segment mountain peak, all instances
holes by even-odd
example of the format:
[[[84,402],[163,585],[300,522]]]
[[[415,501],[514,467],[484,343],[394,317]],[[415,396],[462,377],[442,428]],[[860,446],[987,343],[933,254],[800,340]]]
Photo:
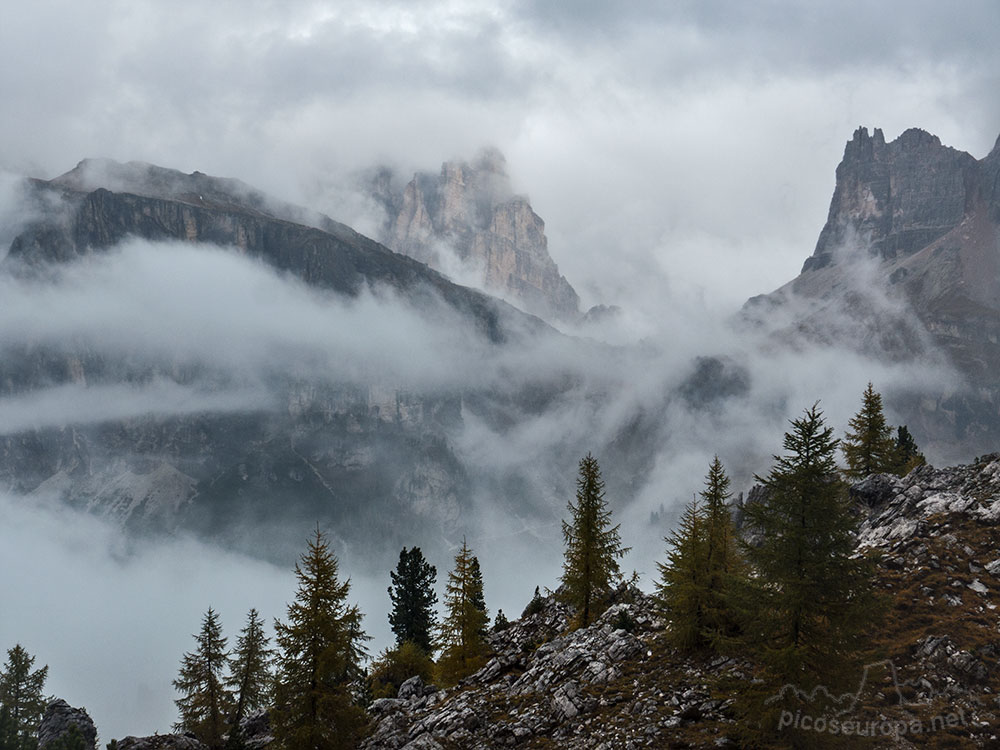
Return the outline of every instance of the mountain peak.
[[[845,146],[844,161],[853,160],[872,160],[878,152],[885,147],[885,139],[881,128],[875,128],[870,136],[867,126],[859,126],[854,132],[852,139]]]
[[[492,146],[488,146],[481,149],[477,154],[473,163],[474,167],[479,170],[507,176],[507,164],[506,159],[502,152],[497,148]]]
[[[940,148],[942,145],[939,137],[919,128],[909,128],[899,135],[893,144],[904,150],[909,150],[925,148]]]
[[[371,194],[386,210],[386,220],[380,240],[395,251],[411,256],[447,273],[458,274],[468,283],[509,298],[525,310],[552,319],[575,320],[579,315],[579,297],[558,269],[548,252],[543,220],[533,211],[527,198],[514,193],[506,169],[506,159],[498,149],[491,147],[482,150],[470,161],[454,160],[443,163],[438,174],[419,172],[400,191],[386,169],[377,171],[368,188]]]
[[[885,259],[913,254],[952,229],[961,221],[976,194],[978,163],[968,154],[942,145],[939,137],[919,128],[909,128],[888,145],[880,128],[875,128],[871,136],[866,127],[859,127],[845,147],[844,157],[836,171],[836,185],[827,220],[812,256],[806,260],[802,271],[815,270],[831,264],[842,250],[866,248]]]
[[[261,212],[274,201],[258,190],[237,179],[213,177],[198,171],[187,174],[181,171],[140,161],[119,162],[108,158],[85,158],[71,170],[51,181],[53,185],[81,192],[89,192],[102,188],[115,193],[126,193],[148,197],[230,205]]]

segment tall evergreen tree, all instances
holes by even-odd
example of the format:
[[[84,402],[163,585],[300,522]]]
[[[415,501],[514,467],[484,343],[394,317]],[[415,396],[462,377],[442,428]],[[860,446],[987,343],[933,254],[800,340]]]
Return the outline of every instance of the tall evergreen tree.
[[[210,607],[203,620],[200,632],[194,636],[197,644],[195,651],[184,654],[178,678],[172,683],[182,696],[175,701],[181,717],[174,727],[179,731],[189,731],[210,748],[221,748],[232,703],[232,696],[224,686],[224,675],[230,664],[218,614]]]
[[[894,473],[904,476],[913,469],[926,463],[926,459],[919,449],[912,435],[905,424],[898,427],[895,442],[895,462]]]
[[[48,672],[47,665],[33,671],[35,659],[19,643],[7,651],[8,658],[0,675],[0,711],[3,715],[3,734],[0,738],[10,750],[33,750],[37,745],[37,730],[43,714],[46,702],[43,692]]]
[[[270,640],[264,631],[264,624],[256,609],[252,608],[248,614],[246,624],[238,637],[236,647],[232,653],[230,675],[225,682],[235,697],[230,723],[229,747],[240,747],[239,730],[240,721],[253,712],[269,705],[273,684],[271,669],[272,652],[269,648]]]
[[[473,556],[471,562],[470,571],[471,569],[472,584],[470,591],[471,602],[474,609],[484,614],[484,621],[479,633],[484,639],[488,631],[488,611],[485,600],[484,593],[484,583],[480,563],[477,556]]]
[[[318,528],[315,538],[309,541],[308,548],[295,568],[298,584],[295,601],[287,606],[287,624],[275,622],[276,640],[281,650],[278,659],[278,676],[272,725],[279,747],[289,750],[328,750],[354,747],[362,734],[366,723],[365,713],[353,700],[353,687],[362,676],[361,661],[365,656],[364,642],[367,638],[361,627],[362,614],[357,607],[346,604],[351,582],[339,580],[338,562]]]
[[[563,520],[562,527],[565,545],[562,580],[564,600],[578,610],[578,625],[587,626],[600,614],[604,600],[614,584],[622,578],[618,561],[629,549],[622,546],[618,525],[611,526],[611,513],[604,496],[604,485],[597,460],[589,453],[580,461],[575,504],[569,501],[570,522]]]
[[[705,645],[705,624],[707,604],[706,585],[707,574],[706,555],[707,550],[705,512],[695,499],[686,507],[678,526],[665,540],[669,547],[666,563],[657,563],[661,579],[656,583],[657,597],[668,623],[670,640],[678,648],[689,650],[697,649]]]
[[[657,585],[659,599],[663,605],[674,643],[680,648],[695,649],[711,645],[720,636],[730,634],[734,623],[729,609],[727,588],[731,577],[739,566],[731,517],[728,505],[730,481],[719,458],[715,455],[705,479],[705,488],[700,494],[703,505],[693,502],[686,508],[678,529],[665,539],[670,547],[666,564],[657,564],[662,578]]]
[[[390,572],[391,585],[388,590],[392,607],[388,616],[391,628],[396,637],[397,647],[407,642],[412,642],[430,656],[435,647],[433,634],[436,627],[436,617],[434,609],[437,599],[434,589],[437,569],[426,561],[419,547],[408,550],[404,547],[401,552],[396,570]]]
[[[489,621],[483,594],[483,583],[478,561],[463,538],[463,544],[455,559],[455,569],[449,573],[444,602],[446,613],[441,632],[443,652],[439,661],[439,669],[442,680],[447,683],[453,683],[476,670],[484,663],[487,650],[485,639],[485,633]]]
[[[856,661],[877,610],[873,589],[873,566],[870,560],[855,555],[856,524],[835,460],[838,445],[816,404],[795,420],[784,438],[785,455],[778,457],[766,478],[756,477],[765,487],[764,500],[746,505],[746,523],[759,533],[759,546],[743,544],[743,552],[754,573],[735,587],[735,600],[743,616],[743,634],[739,643],[742,653],[749,653],[763,670],[763,682],[744,691],[739,700],[743,716],[772,734],[778,726],[777,715],[784,706],[779,699],[767,701],[789,682],[807,690],[821,684],[834,693],[857,680]],[[792,739],[795,746],[809,746],[817,737]]]
[[[8,708],[5,704],[0,703],[0,750],[18,750],[19,745],[16,730]]]
[[[849,422],[849,429],[845,436],[842,447],[848,466],[846,473],[849,478],[862,479],[870,474],[891,472],[895,470],[897,463],[897,451],[891,428],[887,423],[883,410],[882,396],[873,389],[873,384],[869,382],[863,395],[863,403],[861,409]]]
[[[728,502],[731,496],[729,478],[717,454],[710,465],[701,496],[705,504],[706,524],[706,578],[707,600],[706,611],[708,632],[713,636],[728,632],[733,624],[729,610],[727,588],[731,578],[741,567],[736,545],[736,538]]]

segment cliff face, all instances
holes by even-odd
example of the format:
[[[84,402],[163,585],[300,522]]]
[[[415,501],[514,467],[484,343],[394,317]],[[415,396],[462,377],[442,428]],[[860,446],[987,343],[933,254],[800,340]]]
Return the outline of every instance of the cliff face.
[[[980,165],[971,155],[942,145],[939,138],[919,129],[909,129],[887,145],[881,130],[876,128],[870,136],[866,128],[859,128],[846,146],[844,156],[836,172],[836,186],[828,217],[813,254],[804,264],[804,271],[823,267],[832,262],[835,251],[844,244],[860,241],[868,243],[872,251],[887,259],[910,256],[957,226],[981,194]]]
[[[512,331],[544,328],[543,324],[484,294],[453,283],[424,264],[397,253],[324,216],[307,216],[304,210],[271,201],[241,183],[200,175],[185,175],[150,165],[102,163],[98,172],[85,161],[73,171],[50,182],[34,181],[36,191],[63,199],[64,208],[26,230],[13,241],[6,263],[62,262],[111,247],[131,235],[151,240],[178,240],[234,246],[280,270],[290,272],[309,284],[354,296],[364,287],[388,286],[418,301],[434,293],[462,315],[469,315],[492,341],[503,341]],[[93,184],[97,180],[132,192],[116,192]]]
[[[512,193],[503,158],[497,151],[486,151],[475,163],[446,162],[437,176],[419,172],[400,192],[392,188],[391,174],[384,171],[377,174],[370,191],[385,208],[387,216],[382,239],[388,246],[437,268],[448,268],[452,253],[460,264],[477,275],[483,288],[500,293],[528,311],[552,319],[573,320],[579,315],[579,298],[550,257],[542,219],[533,211],[526,198]]]
[[[1000,147],[981,160],[943,145],[936,136],[913,128],[887,144],[881,131],[859,128],[848,143],[839,166],[828,218],[813,253],[797,278],[772,294],[751,300],[744,312],[766,325],[776,311],[792,312],[792,322],[775,331],[780,340],[801,338],[853,348],[892,361],[936,360],[954,368],[954,383],[943,392],[897,395],[894,405],[931,443],[980,453],[1000,437],[1000,384],[996,379],[1000,358]]]
[[[407,385],[371,373],[352,382],[301,378],[289,363],[278,362],[264,374],[267,402],[243,412],[136,418],[30,430],[0,437],[0,482],[17,493],[54,495],[114,519],[127,528],[137,530],[195,529],[268,555],[284,555],[278,527],[304,519],[332,524],[348,550],[352,541],[377,539],[390,551],[416,534],[436,538],[460,522],[472,492],[467,474],[452,445],[453,435],[461,428],[464,392],[410,392]],[[394,252],[325,217],[310,216],[311,225],[294,221],[306,212],[270,200],[241,183],[144,165],[85,162],[62,178],[31,182],[37,204],[51,208],[13,240],[2,271],[44,277],[47,269],[102,253],[128,237],[230,246],[312,286],[352,297],[367,288],[380,295],[386,288],[417,314],[443,306],[477,333],[484,347],[498,346],[549,329],[544,323],[480,292],[456,285],[418,261]],[[195,365],[97,353],[84,342],[7,342],[0,364],[0,395],[11,396],[74,383],[81,387],[159,382],[211,384],[214,375]]]

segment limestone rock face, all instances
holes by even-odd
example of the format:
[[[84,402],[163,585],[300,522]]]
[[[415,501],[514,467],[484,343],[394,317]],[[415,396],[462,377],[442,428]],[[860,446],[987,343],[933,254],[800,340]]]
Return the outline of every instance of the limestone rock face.
[[[836,172],[837,180],[827,222],[820,235],[814,254],[806,262],[803,270],[821,267],[831,262],[838,246],[856,239],[869,243],[872,251],[887,259],[911,255],[945,234],[960,223],[979,193],[978,162],[970,155],[942,145],[939,138],[919,129],[909,129],[887,145],[881,130],[876,128],[871,136],[864,127],[857,129],[845,149],[844,157]]]
[[[752,299],[744,308],[747,317],[773,330],[777,341],[843,346],[886,361],[913,362],[954,370],[948,389],[889,397],[890,405],[920,432],[921,439],[943,455],[965,456],[989,450],[1000,435],[1000,390],[995,375],[1000,366],[1000,141],[983,160],[941,144],[939,137],[912,128],[887,144],[881,130],[858,129],[845,147],[828,216],[813,254],[805,262],[801,275],[772,294]]]
[[[456,262],[476,275],[480,286],[503,295],[528,311],[548,318],[575,319],[579,313],[579,297],[559,271],[548,252],[544,223],[524,196],[514,195],[507,175],[504,157],[497,150],[485,150],[474,163],[446,162],[437,176],[419,172],[400,192],[392,189],[391,173],[381,169],[373,180],[369,191],[387,211],[382,240],[391,248],[446,271]]]
[[[450,442],[462,423],[462,392],[411,393],[406,384],[377,372],[359,375],[356,383],[295,376],[281,363],[265,377],[273,403],[245,413],[212,413],[104,421],[0,436],[0,484],[19,493],[60,497],[74,506],[106,515],[133,532],[231,528],[233,519],[253,517],[252,529],[265,528],[267,519],[301,511],[303,516],[331,518],[349,539],[368,539],[376,525],[388,546],[392,533],[411,534],[423,526],[439,531],[457,524],[470,496],[469,479]],[[28,193],[44,210],[15,237],[2,265],[5,272],[35,276],[48,268],[102,254],[127,238],[227,245],[319,290],[350,296],[388,291],[415,310],[449,308],[448,314],[466,322],[484,346],[500,345],[548,328],[543,322],[481,292],[455,284],[437,272],[323,216],[304,217],[305,209],[281,204],[239,182],[136,163],[125,164],[87,160],[59,179],[28,181]],[[185,384],[202,375],[171,360],[108,357],[84,342],[9,346],[0,362],[0,396],[29,393],[45,385],[72,383],[90,386],[164,379]]]
[[[92,748],[96,746],[97,733],[95,725],[85,709],[71,707],[65,700],[56,699],[47,704],[38,733],[38,744],[39,750],[43,750],[50,745],[71,732],[74,727],[78,730],[87,748]]]

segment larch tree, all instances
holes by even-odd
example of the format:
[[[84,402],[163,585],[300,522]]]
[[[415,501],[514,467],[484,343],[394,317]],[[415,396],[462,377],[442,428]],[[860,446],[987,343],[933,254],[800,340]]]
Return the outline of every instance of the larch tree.
[[[774,457],[774,464],[767,477],[756,477],[764,488],[763,499],[745,505],[745,524],[758,533],[759,545],[742,544],[743,552],[753,574],[742,578],[734,588],[734,601],[741,615],[743,631],[736,643],[742,654],[748,655],[761,667],[763,680],[740,693],[738,709],[754,730],[773,733],[778,726],[777,715],[786,705],[779,700],[781,686],[791,683],[806,691],[822,685],[835,694],[857,679],[855,668],[865,643],[865,637],[878,613],[878,601],[873,592],[873,561],[855,554],[856,521],[835,460],[838,444],[816,403],[795,421],[784,437],[785,455]]]
[[[489,620],[483,593],[483,583],[479,563],[463,538],[463,544],[456,556],[454,570],[449,573],[444,602],[446,613],[441,629],[441,639],[443,650],[438,664],[441,680],[448,684],[452,684],[475,671],[484,663],[487,650],[485,635]]]
[[[221,748],[232,706],[231,695],[225,687],[225,674],[229,666],[228,654],[226,650],[227,639],[223,637],[219,617],[210,607],[203,619],[199,633],[194,636],[197,645],[195,651],[184,654],[178,678],[172,683],[181,696],[175,700],[181,717],[175,725],[175,730],[192,732],[202,743],[213,749]]]
[[[390,571],[391,585],[388,590],[392,607],[388,617],[391,628],[396,637],[396,644],[398,648],[408,641],[421,648],[429,657],[435,649],[434,636],[436,625],[436,617],[434,606],[437,602],[437,596],[434,590],[437,572],[435,567],[427,562],[418,546],[408,550],[404,547],[400,553],[396,571]]]
[[[239,728],[241,720],[250,714],[269,705],[274,681],[271,666],[273,653],[269,646],[270,640],[264,630],[264,623],[256,609],[252,608],[248,614],[246,624],[241,631],[231,657],[230,673],[226,683],[234,696],[232,713],[230,719],[230,731],[228,747],[233,748],[240,747],[240,735]]]
[[[862,409],[848,422],[849,429],[841,446],[848,465],[846,473],[849,478],[862,479],[872,474],[893,472],[898,464],[896,444],[884,414],[881,395],[873,389],[873,384],[869,382],[863,395]]]
[[[704,508],[694,499],[686,507],[677,527],[665,540],[669,547],[666,563],[657,563],[660,579],[656,585],[657,598],[668,624],[670,641],[679,648],[686,650],[695,650],[705,645],[704,631],[707,605],[706,586],[706,522]]]
[[[361,662],[365,655],[364,642],[368,639],[361,628],[362,614],[358,608],[347,603],[351,582],[339,579],[339,564],[319,529],[294,570],[298,583],[295,600],[287,607],[287,623],[275,622],[276,641],[279,648],[278,670],[272,726],[279,747],[289,750],[330,750],[355,747],[367,724],[365,711],[354,701],[354,689],[362,675]]]
[[[686,649],[698,649],[712,645],[719,637],[730,634],[734,626],[734,620],[729,608],[727,591],[731,577],[739,567],[732,519],[728,505],[730,481],[719,458],[715,455],[705,479],[705,488],[700,494],[702,505],[694,501],[687,507],[677,530],[665,539],[669,547],[666,564],[658,564],[661,578],[657,585],[658,597],[663,606],[675,646]]]
[[[730,491],[730,480],[717,454],[710,465],[701,496],[705,504],[706,524],[706,570],[707,618],[708,634],[712,637],[727,634],[732,628],[733,624],[728,605],[728,586],[732,577],[740,568],[740,560],[736,545],[736,536],[729,507]]]
[[[600,614],[606,597],[615,583],[622,579],[618,560],[629,550],[622,545],[618,525],[611,526],[611,512],[604,497],[604,485],[597,460],[589,453],[580,461],[575,503],[569,501],[570,520],[562,523],[565,548],[562,581],[562,599],[577,609],[579,626],[587,626]]]
[[[0,742],[4,742],[5,750],[32,750],[37,744],[37,730],[47,703],[43,693],[48,671],[47,665],[33,670],[35,659],[19,643],[7,651],[7,660],[0,675],[0,726]]]

